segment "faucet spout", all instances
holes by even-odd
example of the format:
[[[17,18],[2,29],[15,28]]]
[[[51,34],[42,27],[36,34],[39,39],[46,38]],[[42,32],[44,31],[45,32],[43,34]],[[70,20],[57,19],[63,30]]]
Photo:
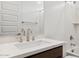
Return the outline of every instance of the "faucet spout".
[[[30,32],[29,34],[30,30],[31,29],[27,29],[27,41],[31,40],[30,39]]]
[[[29,27],[27,30],[27,41],[34,40],[35,40],[35,37],[34,37],[31,29]]]
[[[25,35],[25,31],[22,27],[22,33],[24,37]]]
[[[22,42],[22,38],[21,33],[18,33],[17,35],[19,42]]]

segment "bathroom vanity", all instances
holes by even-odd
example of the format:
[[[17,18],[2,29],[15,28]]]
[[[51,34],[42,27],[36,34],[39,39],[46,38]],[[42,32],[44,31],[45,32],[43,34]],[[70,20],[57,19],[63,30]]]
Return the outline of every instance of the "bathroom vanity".
[[[60,47],[53,48],[39,53],[26,57],[24,58],[62,58],[63,56],[63,47],[62,46],[58,46]]]
[[[51,39],[43,38],[42,39],[38,39],[34,41],[28,42],[22,42],[24,43],[20,42],[22,43],[18,42],[3,44],[1,44],[0,47],[0,58],[62,58],[64,54],[63,50],[64,51],[63,45],[64,47],[65,42]]]

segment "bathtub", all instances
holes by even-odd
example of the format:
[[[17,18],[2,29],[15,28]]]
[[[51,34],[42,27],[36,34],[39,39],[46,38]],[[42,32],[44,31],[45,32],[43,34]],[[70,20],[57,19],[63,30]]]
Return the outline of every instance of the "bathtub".
[[[75,56],[79,58],[79,47],[75,46],[77,47],[72,48],[67,51],[67,54],[70,55]]]

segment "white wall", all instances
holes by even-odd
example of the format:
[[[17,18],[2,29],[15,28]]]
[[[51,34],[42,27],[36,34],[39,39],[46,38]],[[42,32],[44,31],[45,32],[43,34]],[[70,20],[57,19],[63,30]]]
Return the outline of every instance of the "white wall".
[[[55,1],[57,2],[53,1],[51,2],[45,2],[45,11],[44,15],[45,19],[45,32],[46,36],[47,36],[54,39],[62,40],[62,39],[64,32],[64,24],[63,26],[64,22],[64,16],[65,10],[65,6],[64,2],[59,2]]]
[[[45,17],[44,15],[45,19],[45,26],[44,30],[46,30],[44,32],[47,37],[57,40],[61,40],[69,42],[67,43],[67,47],[69,50],[70,44],[70,38],[69,40],[70,36],[70,35],[74,35],[75,38],[74,29],[74,27],[72,23],[72,22],[74,18],[74,10],[73,6],[64,2],[59,2],[55,1],[57,2],[54,1],[52,2],[45,2],[45,15],[44,13]]]
[[[20,3],[22,3],[22,5],[20,5],[20,6],[21,9],[18,11],[22,13],[19,13],[19,21],[20,19],[19,23],[21,23],[22,19],[24,21],[28,21],[28,22],[32,21],[33,23],[34,20],[38,22],[38,23],[37,27],[36,25],[33,26],[32,24],[32,26],[35,32],[36,30],[36,33],[41,34],[43,34],[43,30],[44,32],[44,33],[47,37],[58,40],[64,40],[68,42],[67,48],[68,47],[69,49],[70,45],[70,40],[69,39],[70,35],[73,35],[75,38],[75,40],[77,36],[77,39],[75,43],[77,43],[78,45],[79,42],[77,41],[78,39],[77,33],[76,36],[74,33],[76,29],[73,28],[75,28],[72,23],[72,22],[74,18],[74,9],[72,4],[68,4],[62,1],[63,2],[59,1],[61,2],[55,1],[50,2],[48,1],[44,2],[44,6],[42,2],[35,2],[31,1],[30,3],[30,1],[26,2],[25,1]],[[18,41],[15,39],[16,40],[12,39],[6,39],[8,40],[4,39],[2,40],[1,38],[0,43],[4,43]],[[38,10],[43,9],[43,7],[45,11],[43,15],[43,13],[38,11]],[[21,26],[23,25],[19,24],[19,28],[21,28]],[[24,25],[22,26],[25,28],[28,26]],[[77,28],[78,28],[77,31],[79,29],[78,25]],[[19,31],[21,30],[19,29],[18,29]],[[1,31],[1,27],[0,29]]]
[[[37,22],[39,24],[31,24],[27,23],[23,25],[24,29],[26,27],[27,28],[31,26],[34,33],[35,32],[37,34],[41,34],[43,30],[42,28],[43,28],[42,24],[43,26],[43,15],[42,11],[43,7],[43,2],[39,1],[23,1],[22,4],[22,20],[25,22],[29,22],[33,23]],[[29,25],[29,26],[28,27],[28,25]],[[27,29],[26,28],[26,30],[27,30]]]

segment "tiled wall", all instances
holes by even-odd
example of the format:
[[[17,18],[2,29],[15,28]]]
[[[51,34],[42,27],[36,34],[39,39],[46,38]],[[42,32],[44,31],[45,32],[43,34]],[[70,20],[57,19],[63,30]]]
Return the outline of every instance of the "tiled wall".
[[[73,20],[75,16],[74,17],[75,12],[74,14],[74,9],[72,4],[69,4],[63,1],[58,1],[60,2],[54,1],[50,2],[45,2],[45,15],[44,13],[45,17],[45,31],[44,31],[46,36],[53,39],[58,40],[62,40],[67,42],[67,49],[71,48],[70,47],[70,41],[71,43],[70,39],[70,35],[74,36],[75,38],[75,34],[74,25],[72,23]]]
[[[37,1],[39,2],[35,1],[36,2],[32,1],[31,2],[27,1],[27,2],[24,1],[22,2],[23,6],[23,10],[22,17],[22,21],[27,22],[22,26],[25,27],[26,27],[26,29],[31,26],[32,28],[32,30],[35,30],[33,32],[37,33],[35,34],[41,33],[39,34],[43,33],[43,15],[42,11],[43,7],[43,2],[41,2]],[[30,26],[28,26],[29,24]],[[36,23],[38,24],[35,24]]]

